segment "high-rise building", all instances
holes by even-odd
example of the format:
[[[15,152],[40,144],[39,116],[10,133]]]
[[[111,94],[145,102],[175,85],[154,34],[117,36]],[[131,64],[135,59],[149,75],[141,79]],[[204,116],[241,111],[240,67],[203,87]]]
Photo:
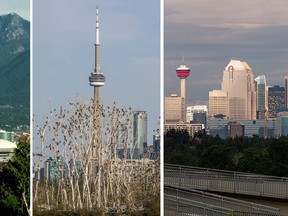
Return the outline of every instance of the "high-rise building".
[[[227,117],[232,120],[251,119],[256,119],[256,94],[254,82],[254,77],[253,72],[247,62],[242,62],[239,60],[231,60],[224,70],[223,73],[223,79],[221,85],[222,91],[227,92]]]
[[[165,97],[164,100],[164,122],[167,123],[171,123],[186,122],[185,119],[185,105],[184,98],[182,97],[178,97],[177,94],[171,94],[171,96],[169,97]]]
[[[256,96],[257,106],[256,104],[257,115],[257,119],[264,119],[265,117],[265,115],[268,110],[268,96],[266,80],[265,75],[261,75],[255,78]]]
[[[284,81],[285,79],[285,108],[288,108],[288,76],[285,76]]]
[[[207,106],[205,105],[196,105],[194,106],[187,106],[186,111],[186,121],[190,123],[193,123],[198,124],[196,123],[203,124],[205,128],[206,127],[207,111]]]
[[[219,115],[219,114],[227,117],[228,112],[227,107],[228,107],[227,96],[227,92],[219,90],[212,90],[214,91],[209,91],[209,112],[208,110],[209,115],[214,115],[212,116]]]
[[[146,111],[134,111],[133,114],[133,145],[132,149],[134,150],[133,152],[133,156],[131,155],[134,159],[138,159],[137,158],[144,153],[144,149],[147,148],[147,115]]]
[[[282,110],[285,109],[285,88],[278,85],[276,85],[272,87],[268,87],[268,109],[269,117],[272,118],[276,118],[276,116],[277,112]]]

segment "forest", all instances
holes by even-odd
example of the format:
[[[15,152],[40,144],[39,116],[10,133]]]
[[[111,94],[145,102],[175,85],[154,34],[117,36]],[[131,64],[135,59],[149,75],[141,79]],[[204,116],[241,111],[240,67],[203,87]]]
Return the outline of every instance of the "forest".
[[[205,130],[195,133],[193,137],[189,136],[188,132],[183,130],[171,130],[164,134],[164,163],[210,168],[217,169],[244,172],[284,177],[288,177],[288,137],[284,136],[277,139],[275,138],[265,138],[257,136],[250,137],[241,137],[222,139],[217,136],[214,137],[206,133]]]

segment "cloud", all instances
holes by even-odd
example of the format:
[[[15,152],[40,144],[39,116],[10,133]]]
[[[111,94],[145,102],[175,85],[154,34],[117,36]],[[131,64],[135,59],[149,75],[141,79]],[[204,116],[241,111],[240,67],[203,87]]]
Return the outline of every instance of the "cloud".
[[[246,0],[242,1],[230,0],[219,0],[215,1],[207,0],[165,0],[165,22],[170,23],[189,23],[197,26],[208,27],[231,28],[258,28],[270,26],[288,26],[288,1],[284,0],[273,1],[267,0]]]

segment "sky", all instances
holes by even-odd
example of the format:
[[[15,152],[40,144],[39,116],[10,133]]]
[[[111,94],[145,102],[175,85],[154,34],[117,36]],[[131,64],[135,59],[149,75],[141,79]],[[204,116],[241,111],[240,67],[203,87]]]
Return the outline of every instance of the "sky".
[[[30,0],[0,0],[0,15],[9,13],[14,12],[21,16],[23,18],[29,21],[30,21]]]
[[[160,113],[160,2],[153,0],[144,1],[138,0],[124,0],[120,1],[106,0],[99,1],[91,0],[80,1],[72,0],[38,0],[33,3],[33,101],[33,112],[37,121],[42,122],[49,113],[50,109],[58,108],[78,98],[93,98],[93,88],[89,84],[89,77],[94,68],[94,48],[95,36],[96,8],[98,4],[99,10],[100,40],[100,63],[102,72],[106,78],[105,85],[99,90],[104,103],[109,105],[115,101],[120,107],[131,107],[135,110],[143,110],[148,112],[148,145],[152,144],[153,129],[157,129]]]
[[[271,86],[276,85],[284,86],[284,76],[288,74],[288,0],[282,0],[273,1],[265,0],[244,0],[240,1],[232,0],[164,0],[164,95],[169,97],[171,93],[176,93],[180,96],[180,81],[176,74],[175,69],[181,64],[183,55],[185,65],[191,68],[190,76],[186,79],[186,100],[187,104],[207,104],[208,98],[208,92],[214,89],[220,89],[223,71],[231,59],[238,59],[242,61],[247,61],[254,73],[254,78],[260,75],[266,75],[267,85]]]

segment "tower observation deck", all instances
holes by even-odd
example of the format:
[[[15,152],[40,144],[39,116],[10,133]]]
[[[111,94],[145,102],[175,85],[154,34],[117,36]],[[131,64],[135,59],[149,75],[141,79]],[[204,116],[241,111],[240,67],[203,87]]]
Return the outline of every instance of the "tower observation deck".
[[[186,65],[182,64],[176,69],[177,76],[180,78],[181,97],[184,98],[184,102],[186,105],[186,78],[189,76],[190,72],[190,67],[189,69]]]

